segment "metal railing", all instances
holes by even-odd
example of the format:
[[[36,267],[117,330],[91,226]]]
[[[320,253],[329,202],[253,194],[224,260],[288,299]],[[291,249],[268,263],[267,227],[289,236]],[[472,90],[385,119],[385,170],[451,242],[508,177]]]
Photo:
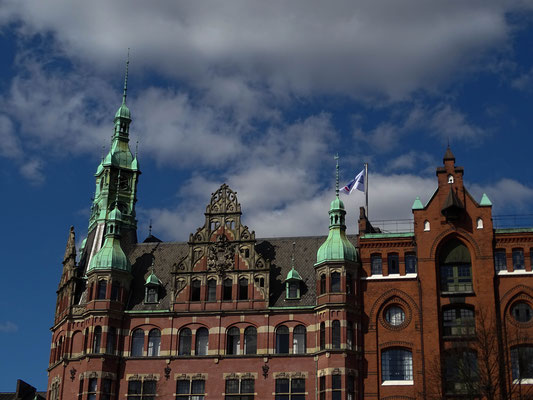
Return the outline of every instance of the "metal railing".
[[[514,228],[533,228],[533,214],[517,214],[515,215],[493,215],[493,226],[495,229]]]
[[[414,219],[400,219],[398,220],[376,220],[370,221],[371,225],[375,228],[379,228],[383,233],[389,233],[410,232],[414,232]]]

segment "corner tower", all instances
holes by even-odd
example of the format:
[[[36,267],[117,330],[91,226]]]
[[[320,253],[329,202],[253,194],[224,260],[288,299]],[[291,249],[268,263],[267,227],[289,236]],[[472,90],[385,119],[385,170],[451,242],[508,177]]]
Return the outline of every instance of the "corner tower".
[[[114,131],[109,152],[102,159],[95,174],[96,180],[95,196],[91,208],[91,215],[89,221],[85,266],[89,266],[92,258],[102,246],[106,229],[110,219],[110,215],[116,206],[121,214],[122,237],[120,241],[124,244],[137,243],[136,233],[137,223],[135,209],[138,177],[141,173],[138,165],[137,154],[133,155],[129,147],[129,132],[131,121],[131,113],[126,104],[127,92],[129,57],[127,58],[122,103],[114,116]]]

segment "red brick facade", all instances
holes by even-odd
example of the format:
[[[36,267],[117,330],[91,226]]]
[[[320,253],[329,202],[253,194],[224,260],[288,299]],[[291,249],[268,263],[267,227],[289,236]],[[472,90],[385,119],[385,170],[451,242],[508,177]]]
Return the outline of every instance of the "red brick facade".
[[[257,240],[254,233],[240,223],[241,211],[234,192],[224,185],[213,196],[205,214],[205,224],[184,243],[163,243],[153,238],[144,243],[121,242],[131,264],[131,271],[100,270],[87,272],[88,258],[95,234],[90,234],[79,263],[75,263],[74,232],[70,233],[59,290],[50,361],[48,399],[290,399],[401,399],[459,397],[512,398],[528,395],[533,382],[533,298],[532,269],[533,229],[493,229],[491,202],[485,199],[479,203],[463,187],[463,169],[457,166],[449,149],[442,167],[437,168],[438,188],[425,206],[416,201],[413,207],[414,231],[387,234],[372,227],[361,210],[358,238],[350,238],[360,252],[357,261],[316,262],[316,252],[325,237]],[[292,268],[300,273],[291,295],[286,277]]]

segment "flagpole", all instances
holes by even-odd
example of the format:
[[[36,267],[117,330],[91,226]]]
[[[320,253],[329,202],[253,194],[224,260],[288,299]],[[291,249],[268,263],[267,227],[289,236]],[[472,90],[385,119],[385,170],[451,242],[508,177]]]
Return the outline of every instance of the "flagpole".
[[[365,175],[365,199],[366,213],[367,219],[369,218],[368,209],[368,163],[364,163]]]

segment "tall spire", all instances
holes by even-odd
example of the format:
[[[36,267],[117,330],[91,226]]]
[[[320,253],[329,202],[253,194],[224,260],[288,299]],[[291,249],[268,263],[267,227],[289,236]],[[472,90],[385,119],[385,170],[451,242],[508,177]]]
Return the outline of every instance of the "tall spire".
[[[336,197],[339,197],[339,157],[338,152],[334,157],[334,158],[336,161]]]
[[[123,97],[122,104],[126,104],[127,92],[128,71],[129,63],[129,56],[130,48],[128,48],[127,58],[125,71],[125,75],[123,93]]]

